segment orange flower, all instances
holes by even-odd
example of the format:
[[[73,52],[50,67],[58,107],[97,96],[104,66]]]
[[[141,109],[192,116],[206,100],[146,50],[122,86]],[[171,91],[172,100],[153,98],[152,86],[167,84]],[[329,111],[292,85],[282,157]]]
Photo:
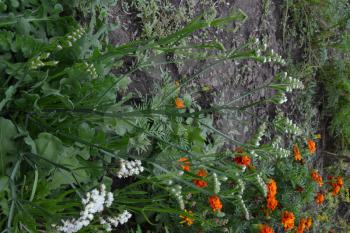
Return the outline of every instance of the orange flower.
[[[341,176],[338,176],[337,179],[337,185],[341,187],[343,186],[343,180]]]
[[[304,232],[306,228],[306,224],[307,220],[303,218],[302,218],[299,223],[296,233],[302,233]]]
[[[188,227],[189,226],[193,224],[192,211],[187,211],[185,208],[185,211],[186,215],[180,215],[180,218],[184,219],[180,222],[180,224],[187,223]]]
[[[276,182],[272,179],[268,182],[270,183],[267,183],[267,196],[270,197],[274,197],[277,193],[277,186]]]
[[[309,139],[307,141],[308,148],[310,153],[313,154],[316,152],[316,144],[313,140]]]
[[[278,201],[274,198],[276,197],[269,197],[267,200],[267,206],[270,210],[274,211],[278,204]]]
[[[238,165],[242,165],[247,166],[251,163],[251,158],[250,160],[249,156],[239,156],[237,157],[236,157],[233,159]]]
[[[324,202],[325,198],[323,194],[320,192],[318,193],[317,194],[315,198],[316,203],[319,205],[320,205]]]
[[[297,144],[295,144],[294,143],[293,148],[294,157],[296,161],[300,161],[302,160],[301,153]]]
[[[194,181],[193,179],[193,183],[197,186],[202,188],[207,186],[209,184],[206,181],[202,180],[195,179]],[[207,175],[206,171],[204,169],[200,169],[197,173],[198,176],[202,177],[206,177]]]
[[[190,171],[190,163],[188,158],[187,157],[183,157],[181,158],[177,161],[183,163],[183,165],[180,165],[181,169],[188,172]]]
[[[281,221],[284,227],[284,231],[289,230],[294,228],[294,223],[295,217],[293,213],[288,211],[284,211],[282,214],[282,219]]]
[[[314,170],[311,172],[311,176],[314,181],[321,187],[323,186],[323,181],[322,176],[320,176],[316,170]]]
[[[185,108],[185,106],[183,100],[180,98],[176,98],[175,101],[175,105],[177,109],[181,109]]]
[[[309,216],[306,220],[306,222],[305,226],[308,231],[311,227],[312,225],[312,220]]]
[[[260,226],[260,230],[259,233],[274,233],[274,230],[269,226],[265,224],[261,224]]]
[[[332,179],[334,178],[330,176],[329,179],[330,180],[329,183],[332,187],[333,188],[332,193],[333,196],[337,195],[340,191],[343,185],[343,180],[341,176],[338,176],[336,181]]]
[[[222,204],[220,198],[218,196],[212,195],[214,196],[210,196],[209,199],[209,203],[214,212],[219,211],[221,211],[222,207]]]
[[[334,196],[335,196],[340,192],[341,188],[340,186],[336,185],[333,187],[332,194]]]

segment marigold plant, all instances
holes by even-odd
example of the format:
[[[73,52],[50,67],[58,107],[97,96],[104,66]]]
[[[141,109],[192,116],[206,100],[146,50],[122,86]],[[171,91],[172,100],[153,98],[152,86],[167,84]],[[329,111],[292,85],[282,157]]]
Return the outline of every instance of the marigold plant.
[[[307,141],[308,149],[310,153],[310,154],[314,154],[316,151],[316,145],[315,141],[311,140],[313,139],[308,139]]]
[[[290,230],[294,228],[294,225],[295,217],[293,213],[288,211],[283,211],[282,213],[282,217],[281,221],[285,231]]]
[[[315,202],[319,205],[320,205],[324,202],[325,198],[323,193],[320,192],[316,194],[315,198]]]
[[[197,179],[194,179],[193,182],[196,186],[202,188],[207,186],[209,184],[206,181]],[[208,176],[207,175],[207,173],[205,169],[201,169],[197,172],[197,176],[204,177]]]
[[[274,233],[274,230],[269,226],[265,224],[261,224],[260,227],[259,233]]]
[[[176,98],[175,101],[175,105],[177,109],[181,109],[185,108],[185,105],[182,99],[180,98]]]
[[[219,197],[215,195],[211,196],[209,198],[209,203],[211,207],[214,212],[219,211],[221,211],[222,207],[222,205],[221,201]]]
[[[293,152],[295,161],[301,161],[302,159],[301,153],[299,148],[297,144],[294,144],[293,147]]]

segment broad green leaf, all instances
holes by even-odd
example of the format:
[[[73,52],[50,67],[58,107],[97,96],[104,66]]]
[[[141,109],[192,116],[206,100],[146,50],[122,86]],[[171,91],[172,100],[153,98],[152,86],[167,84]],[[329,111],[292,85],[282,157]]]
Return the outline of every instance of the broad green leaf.
[[[13,95],[15,94],[17,87],[17,85],[13,85],[9,87],[8,88],[5,93],[5,98],[1,100],[0,105],[0,112],[6,104],[11,100]]]
[[[64,148],[60,139],[53,135],[49,133],[44,132],[39,134],[37,139],[35,140],[36,148],[38,155],[39,155],[53,162],[58,162],[62,153],[64,149]]]

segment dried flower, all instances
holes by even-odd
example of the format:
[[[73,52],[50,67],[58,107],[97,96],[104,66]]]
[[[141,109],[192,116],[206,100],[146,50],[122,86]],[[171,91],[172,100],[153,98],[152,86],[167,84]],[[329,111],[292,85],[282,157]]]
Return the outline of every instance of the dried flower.
[[[285,232],[286,231],[294,228],[294,225],[295,217],[293,213],[288,211],[283,211],[282,215],[282,219],[281,221],[284,227]]]
[[[215,195],[211,196],[209,198],[209,203],[214,212],[219,211],[221,211],[222,207],[222,205],[221,201],[219,197]]]
[[[306,220],[305,226],[308,231],[311,227],[312,225],[312,220],[309,216]]]
[[[308,138],[307,143],[310,154],[314,154],[316,151],[316,144],[313,140],[309,139]]]
[[[260,227],[259,233],[274,233],[274,230],[269,226],[265,224],[261,224]]]
[[[297,144],[294,144],[293,147],[294,158],[296,161],[300,161],[302,160],[301,153]]]
[[[175,105],[177,109],[181,109],[185,108],[185,106],[183,100],[180,98],[176,98],[175,101]]]

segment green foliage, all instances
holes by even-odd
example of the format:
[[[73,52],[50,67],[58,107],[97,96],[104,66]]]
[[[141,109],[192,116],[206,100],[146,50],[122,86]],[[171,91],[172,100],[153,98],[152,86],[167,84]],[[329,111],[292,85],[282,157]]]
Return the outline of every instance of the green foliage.
[[[260,62],[271,61],[284,64],[283,59],[278,55],[267,52],[259,41],[252,39],[238,49],[227,50],[219,42],[182,47],[181,42],[195,31],[210,27],[220,27],[234,21],[245,21],[246,15],[241,11],[236,11],[223,18],[216,18],[211,14],[205,14],[194,19],[181,29],[179,25],[169,26],[170,21],[153,28],[152,24],[165,23],[156,20],[161,10],[168,12],[174,9],[169,2],[151,1],[149,6],[145,1],[134,1],[141,14],[140,18],[148,20],[146,38],[115,47],[105,43],[110,27],[107,23],[107,14],[112,1],[53,1],[42,2],[33,1],[0,1],[1,20],[0,25],[0,72],[1,78],[0,105],[0,228],[7,232],[57,232],[62,220],[77,219],[81,213],[86,193],[104,183],[115,199],[111,206],[97,213],[80,232],[98,232],[107,231],[107,224],[99,221],[99,217],[108,218],[127,209],[133,216],[126,226],[117,226],[126,231],[183,232],[218,232],[222,230],[230,232],[256,232],[260,223],[267,223],[277,229],[281,229],[280,216],[283,210],[293,211],[297,218],[316,215],[314,211],[302,211],[304,204],[313,202],[313,195],[318,189],[309,175],[314,158],[308,156],[306,139],[312,137],[311,130],[293,131],[294,124],[282,116],[265,123],[250,142],[239,142],[215,128],[213,113],[223,111],[242,111],[261,103],[280,103],[286,92],[301,88],[299,80],[278,74],[273,80],[245,93],[225,105],[202,109],[194,97],[200,90],[193,89],[185,92],[184,87],[200,74],[216,64],[229,60],[251,59]],[[191,76],[182,78],[179,84],[175,84],[166,65],[156,63],[160,58],[175,55],[178,59],[166,63],[180,63],[190,59],[207,59],[209,64]],[[131,74],[158,69],[161,77],[147,99],[128,90]],[[262,212],[266,207],[266,183],[272,178],[277,181],[279,206],[268,219]],[[239,99],[266,88],[275,89],[276,95],[257,102],[234,106]],[[141,160],[144,171],[128,178],[121,178],[122,160],[131,162]],[[299,143],[303,158],[303,162],[296,162],[291,154],[293,143]],[[222,211],[213,210],[207,198],[215,195],[222,201]],[[252,163],[246,166],[237,162],[242,155],[251,157]],[[241,147],[235,151],[224,147],[224,141]],[[177,97],[184,102],[184,108],[174,103]],[[193,219],[193,224],[185,225],[183,220]],[[304,188],[303,193],[296,193],[295,188]],[[267,136],[275,136],[277,140],[269,141]],[[83,17],[82,21],[76,20],[78,15]],[[169,31],[162,31],[167,24]],[[154,33],[159,33],[156,39]]]

